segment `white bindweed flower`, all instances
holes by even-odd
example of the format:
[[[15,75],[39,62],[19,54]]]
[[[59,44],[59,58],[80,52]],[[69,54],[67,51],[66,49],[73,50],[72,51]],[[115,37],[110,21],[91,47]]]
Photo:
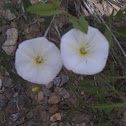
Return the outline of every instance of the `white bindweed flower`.
[[[73,29],[67,32],[61,39],[61,53],[64,64],[64,65],[67,69],[79,74],[89,75],[98,73],[98,72],[102,71],[105,66],[107,60],[109,49],[109,44],[105,37],[103,36],[99,30],[90,26],[88,26],[88,32],[89,33],[85,34],[79,30],[75,29]]]
[[[16,53],[15,66],[18,74],[24,79],[34,83],[41,84],[47,84],[53,80],[59,72],[60,71],[62,66],[62,62],[61,55],[59,50],[53,43],[49,42],[46,38],[42,37],[38,37],[38,38],[27,40],[23,42],[19,45],[17,50]]]

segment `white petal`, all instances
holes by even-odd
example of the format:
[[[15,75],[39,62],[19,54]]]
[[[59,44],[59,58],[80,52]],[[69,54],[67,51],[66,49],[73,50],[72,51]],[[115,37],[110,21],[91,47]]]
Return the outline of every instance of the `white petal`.
[[[101,64],[98,64],[100,63],[95,60],[88,58],[86,59],[82,61],[84,62],[82,62],[76,66],[73,70],[73,72],[80,74],[89,75],[95,74],[101,71],[102,71],[103,67]]]
[[[44,55],[44,65],[47,70],[49,75],[52,81],[54,79],[59,72],[63,64],[62,61],[61,55],[59,49],[52,43],[50,43],[51,46],[45,50],[46,54],[45,52],[46,55]]]
[[[75,29],[73,29],[67,32],[67,33],[62,36],[61,41],[61,42],[65,42],[63,43],[65,44],[72,47],[76,48],[82,46],[87,40],[86,35],[79,30]]]
[[[19,45],[19,47],[16,52],[15,66],[18,74],[26,80],[27,80],[34,83],[41,84],[47,84],[53,80],[59,72],[62,66],[62,62],[61,55],[59,50],[53,43],[49,42],[46,38],[42,37],[38,37],[40,38],[30,39],[32,40],[27,40],[23,42]],[[40,64],[36,64],[35,62],[35,58],[38,56],[42,56],[43,60],[44,58],[44,63]]]
[[[17,72],[20,76],[22,76],[28,72],[32,70],[31,69],[35,66],[35,63],[33,59],[27,55],[24,54],[26,53],[22,52],[19,48],[16,53],[15,65]]]
[[[88,28],[88,33],[86,34],[78,30],[73,29],[68,32],[62,37],[61,42],[61,53],[63,58],[64,66],[69,70],[71,70],[76,73],[81,74],[85,74],[89,75],[90,74],[94,74],[100,72],[104,67],[106,63],[108,55],[109,50],[109,46],[108,42],[104,36],[102,35],[100,31],[90,26]],[[82,56],[79,54],[79,48],[83,47],[82,46],[86,47],[88,55]],[[73,43],[73,47],[72,45]]]
[[[50,79],[48,74],[45,68],[41,65],[37,65],[36,67],[32,68],[32,70],[23,76],[24,79],[34,83],[41,84],[47,84],[50,82],[49,78]]]

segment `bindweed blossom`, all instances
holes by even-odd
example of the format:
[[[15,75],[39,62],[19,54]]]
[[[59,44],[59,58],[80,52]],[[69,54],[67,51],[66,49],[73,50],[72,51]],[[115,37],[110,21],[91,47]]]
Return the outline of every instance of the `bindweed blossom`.
[[[31,82],[39,84],[48,84],[54,79],[61,69],[62,67],[62,60],[61,55],[59,50],[53,43],[49,42],[46,38],[42,37],[38,37],[38,38],[27,40],[23,42],[19,45],[15,55],[15,65],[18,75],[19,75],[24,79]]]
[[[77,29],[73,29],[69,31],[65,34],[63,36],[61,39],[61,53],[64,65],[67,69],[72,71],[78,74],[86,75],[90,75],[98,73],[102,71],[105,66],[107,59],[109,51],[109,43],[99,30],[90,26],[88,26],[88,33],[86,34]]]

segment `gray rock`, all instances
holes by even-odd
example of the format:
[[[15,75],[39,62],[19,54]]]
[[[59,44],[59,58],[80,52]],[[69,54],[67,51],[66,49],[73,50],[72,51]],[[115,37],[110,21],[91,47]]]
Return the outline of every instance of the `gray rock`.
[[[12,55],[13,56],[16,49],[17,44],[16,46],[17,42],[18,36],[18,30],[14,28],[10,28],[12,29],[9,29],[6,31],[7,39],[2,46],[2,48],[8,55]]]
[[[50,89],[45,86],[43,86],[43,92],[45,96],[50,96],[51,92],[52,91],[48,90]]]
[[[68,82],[69,78],[68,76],[61,74],[60,76],[55,78],[53,81],[54,85],[61,87],[62,86],[66,83]]]
[[[67,98],[71,95],[69,93],[66,89],[62,87],[63,88],[57,87],[56,87],[54,91],[60,96],[63,98]]]
[[[18,95],[20,96],[15,97],[12,99],[11,99],[10,103],[18,103],[20,105],[24,105],[25,101],[25,99],[23,95]]]
[[[12,121],[16,121],[19,117],[19,114],[17,113],[13,114],[10,116],[10,118]]]
[[[69,78],[69,77],[65,75],[61,75],[60,79],[61,77],[61,81],[60,86],[64,86],[63,85],[68,82]]]
[[[63,112],[62,119],[65,120],[66,120],[70,113],[68,112],[64,113]]]
[[[60,86],[61,81],[60,77],[55,77],[53,81],[54,85],[59,86]]]
[[[11,88],[9,92],[9,93],[14,94],[16,93],[15,88]]]
[[[52,123],[51,122],[50,126],[58,126],[58,123],[56,122]]]
[[[9,103],[16,103],[17,102],[17,98],[12,98]]]
[[[11,13],[11,12],[8,8],[5,13],[5,19],[11,20],[10,21],[15,19],[16,17],[14,13]]]
[[[0,104],[2,110],[7,103],[8,103],[8,99],[6,98],[1,100],[0,99]]]
[[[20,105],[24,105],[25,101],[25,99],[24,95],[19,95],[18,98],[18,104]]]
[[[94,121],[90,121],[90,126],[94,126]]]
[[[12,79],[10,78],[8,78],[4,86],[7,87],[9,87],[12,83]]]
[[[67,104],[63,101],[61,101],[59,105],[59,108],[63,110],[67,110],[70,109],[69,105]]]

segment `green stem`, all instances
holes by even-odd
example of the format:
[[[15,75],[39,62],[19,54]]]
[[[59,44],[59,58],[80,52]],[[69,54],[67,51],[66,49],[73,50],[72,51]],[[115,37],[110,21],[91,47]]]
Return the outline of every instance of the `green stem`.
[[[105,84],[107,85],[117,94],[125,101],[126,101],[126,99],[119,91],[115,89],[116,88],[108,83],[109,82],[104,81]],[[99,82],[101,80],[103,82],[103,79],[99,78]]]
[[[120,35],[124,37],[126,37],[126,35],[113,30],[111,31],[113,32]]]
[[[51,0],[52,4],[56,5],[57,9],[61,10],[63,13],[61,13],[68,17],[78,22],[80,22],[78,21],[80,20],[75,17],[64,11],[55,1]]]

